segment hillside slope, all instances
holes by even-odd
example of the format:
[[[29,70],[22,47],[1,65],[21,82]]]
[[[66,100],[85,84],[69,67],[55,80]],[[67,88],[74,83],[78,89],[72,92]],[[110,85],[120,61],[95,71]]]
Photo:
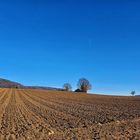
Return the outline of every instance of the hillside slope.
[[[63,89],[59,88],[52,87],[42,86],[27,86],[20,84],[20,83],[5,79],[1,78],[0,79],[0,88],[18,88],[33,89],[37,89],[48,90],[52,90],[63,91]]]
[[[9,88],[14,87],[12,88],[17,87],[23,87],[23,85],[19,83],[11,81],[6,79],[0,78],[0,87],[3,88]]]

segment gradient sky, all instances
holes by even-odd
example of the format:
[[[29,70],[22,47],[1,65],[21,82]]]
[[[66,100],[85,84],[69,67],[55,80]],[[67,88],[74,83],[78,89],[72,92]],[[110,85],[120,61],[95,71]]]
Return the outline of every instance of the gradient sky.
[[[38,85],[47,86],[62,87],[63,83],[70,82],[75,90],[78,78],[85,77],[92,83],[92,92],[97,93],[128,95],[132,90],[136,90],[137,93],[140,93],[140,1],[132,0],[73,0],[11,0],[0,0],[0,77],[20,82],[26,85]]]

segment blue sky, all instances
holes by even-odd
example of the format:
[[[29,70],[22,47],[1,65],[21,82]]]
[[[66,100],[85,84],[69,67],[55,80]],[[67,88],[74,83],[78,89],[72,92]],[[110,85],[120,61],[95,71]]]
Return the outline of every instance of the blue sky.
[[[89,0],[70,0],[72,1],[54,0],[49,1],[47,0],[27,0],[14,1],[6,0],[0,0],[0,77],[1,77],[20,82],[26,85],[40,85],[47,86],[62,87],[63,83],[70,82],[75,90],[78,78],[85,77],[92,83],[92,92],[97,93],[128,95],[131,90],[136,90],[137,93],[140,93],[140,20],[140,2],[135,0],[118,0],[114,1],[108,0],[105,1],[101,0],[97,1]]]

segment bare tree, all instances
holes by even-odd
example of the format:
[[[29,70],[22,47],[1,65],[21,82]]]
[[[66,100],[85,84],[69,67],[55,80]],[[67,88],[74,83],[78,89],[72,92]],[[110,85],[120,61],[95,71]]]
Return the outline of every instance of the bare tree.
[[[134,96],[136,92],[134,90],[133,92],[132,90],[131,95]]]
[[[79,80],[77,85],[79,89],[83,92],[86,92],[91,89],[91,85],[89,81],[87,79],[83,78],[79,79]]]
[[[72,90],[72,86],[68,83],[66,83],[63,85],[63,89],[67,91],[71,91]]]

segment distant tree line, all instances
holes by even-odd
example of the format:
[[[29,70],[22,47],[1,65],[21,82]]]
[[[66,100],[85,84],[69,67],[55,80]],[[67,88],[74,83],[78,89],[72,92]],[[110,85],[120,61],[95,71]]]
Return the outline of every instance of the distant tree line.
[[[83,92],[87,93],[87,91],[91,89],[91,85],[89,81],[85,78],[81,78],[81,80],[80,78],[77,84],[77,90],[76,88],[75,92]],[[72,87],[69,83],[65,83],[63,86],[63,89],[66,91],[72,91]]]
[[[79,79],[79,81],[77,83],[77,89],[73,92],[80,92],[87,93],[88,90],[91,90],[91,86],[92,87],[89,81],[85,78],[83,78]],[[66,91],[72,91],[72,88],[71,84],[67,83],[66,82],[63,86],[63,90]],[[136,91],[131,91],[130,93],[133,97],[136,93]]]

